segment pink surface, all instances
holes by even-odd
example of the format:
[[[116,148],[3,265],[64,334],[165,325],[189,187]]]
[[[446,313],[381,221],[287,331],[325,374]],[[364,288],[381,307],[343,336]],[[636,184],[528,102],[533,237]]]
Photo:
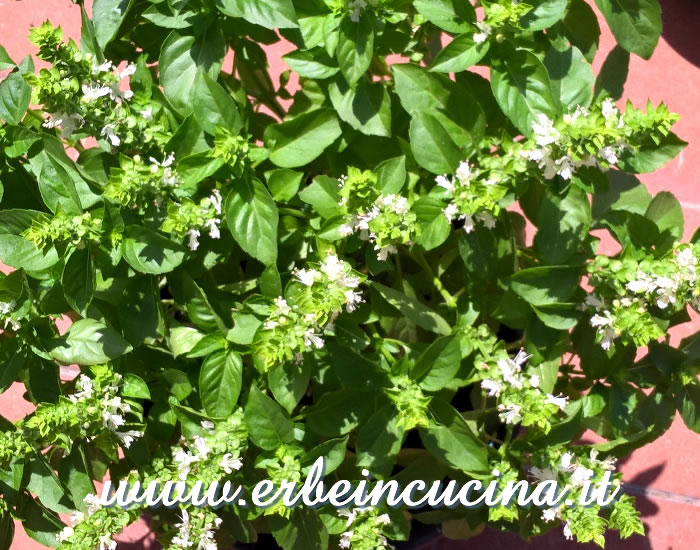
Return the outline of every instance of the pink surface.
[[[682,203],[686,219],[685,235],[688,239],[698,226],[700,218],[700,196],[696,191],[700,178],[700,14],[700,4],[695,0],[661,0],[664,16],[664,34],[651,60],[647,62],[633,55],[624,96],[640,106],[650,99],[654,102],[665,101],[672,111],[682,114],[674,131],[691,144],[675,160],[654,174],[641,177],[652,193],[664,190],[672,191]],[[627,482],[700,498],[700,478],[696,470],[700,463],[700,436],[686,429],[678,417],[671,429],[654,443],[635,452],[621,467]],[[638,498],[647,528],[647,538],[636,537],[621,543],[610,536],[608,549],[693,550],[700,547],[697,528],[700,508],[657,498]],[[78,40],[80,33],[80,10],[69,0],[0,0],[0,42],[16,61],[35,50],[26,38],[29,27],[38,25],[47,19],[63,27],[66,35]],[[511,535],[505,535],[489,530],[466,542],[443,540],[433,546],[434,550],[509,548],[513,550],[583,548],[587,546],[566,543],[559,531],[528,544]],[[24,388],[17,384],[0,397],[0,413],[11,419],[18,419],[32,410],[32,405],[22,398]],[[153,539],[144,523],[140,523],[121,535],[119,549],[151,548]],[[279,57],[292,48],[283,42],[268,49],[274,80],[287,68]],[[596,59],[597,70],[615,43],[603,21],[600,51]],[[12,550],[31,550],[42,547],[26,537],[19,525]],[[700,329],[699,316],[693,316],[693,322],[674,331],[674,341]]]

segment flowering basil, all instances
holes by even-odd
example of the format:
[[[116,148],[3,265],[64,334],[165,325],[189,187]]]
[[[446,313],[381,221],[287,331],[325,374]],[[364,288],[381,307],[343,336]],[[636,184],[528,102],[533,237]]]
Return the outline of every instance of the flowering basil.
[[[329,474],[352,480],[495,479],[500,488],[518,480],[559,481],[579,500],[590,481],[607,475],[619,487],[614,461],[665,433],[678,410],[688,427],[700,433],[697,334],[671,347],[667,331],[689,320],[688,307],[700,312],[700,241],[681,242],[685,223],[679,202],[667,191],[652,196],[633,174],[655,171],[687,145],[671,131],[678,117],[661,105],[620,104],[630,55],[650,57],[661,30],[658,1],[595,0],[618,42],[596,77],[592,66],[601,33],[594,12],[584,0],[481,0],[478,12],[465,0],[223,0],[159,1],[94,0],[91,20],[83,8],[80,47],[49,22],[30,30],[42,68],[37,72],[30,57],[17,64],[0,48],[0,156],[0,261],[14,270],[0,277],[0,391],[19,381],[37,410],[14,423],[0,418],[0,550],[13,542],[13,517],[22,519],[27,534],[48,547],[112,550],[120,532],[146,512],[166,548],[212,550],[269,533],[284,550],[377,549],[407,538],[417,522],[467,522],[462,508],[412,512],[386,506],[345,509],[226,504],[223,508],[102,506],[91,488],[106,475],[133,483],[229,482],[249,492],[260,480],[300,482],[322,455]],[[471,532],[477,518],[528,537],[557,528],[568,538],[603,545],[606,529],[618,529],[623,538],[644,531],[632,497],[624,495],[610,507],[495,507],[468,518]],[[285,72],[278,83],[270,77],[266,45],[288,41],[284,58],[300,85]],[[613,256],[596,253],[601,230],[620,244]],[[586,428],[595,430],[604,442],[592,446],[578,443]],[[78,378],[65,380],[59,366],[80,365]],[[65,313],[75,322],[61,334],[54,321]]]

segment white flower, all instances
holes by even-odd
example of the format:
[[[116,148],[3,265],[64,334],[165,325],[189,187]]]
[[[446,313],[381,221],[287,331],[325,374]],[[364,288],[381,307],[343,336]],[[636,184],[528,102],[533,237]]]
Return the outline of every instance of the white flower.
[[[295,274],[297,280],[306,286],[312,286],[317,277],[321,274],[319,272],[313,269],[305,270],[307,269],[298,269]]]
[[[338,229],[339,232],[341,236],[346,237],[354,233],[355,227],[356,226],[352,223],[346,223],[341,225]]]
[[[467,233],[469,233],[473,231],[475,227],[475,224],[472,216],[467,214],[466,214],[459,218],[463,219],[465,224],[463,229]]]
[[[62,529],[62,530],[56,537],[57,541],[61,543],[65,542],[69,539],[74,535],[74,531],[73,527],[67,526]]]
[[[78,511],[74,511],[71,515],[70,517],[70,521],[73,526],[77,525],[85,520],[85,516],[82,512]]]
[[[329,254],[321,264],[320,269],[331,281],[336,282],[344,277],[345,271],[345,263],[342,261],[334,254]]]
[[[383,195],[378,198],[377,202],[379,205],[387,208],[393,212],[400,215],[404,215],[409,209],[408,200],[404,197],[399,195],[391,194],[389,195]]]
[[[544,113],[540,113],[537,118],[537,120],[532,122],[532,128],[535,135],[536,143],[541,146],[546,146],[557,142],[561,138],[560,134],[553,125],[553,121],[548,118]]]
[[[453,218],[455,218],[458,212],[458,206],[454,203],[450,203],[447,207],[442,210],[442,211],[449,221],[452,221]]]
[[[209,236],[213,239],[220,239],[220,231],[219,226],[220,220],[217,218],[213,218],[205,221],[205,226],[209,231]]]
[[[546,154],[546,149],[535,149],[528,151],[524,151],[523,154],[525,157],[532,161],[538,162],[542,161]]]
[[[117,136],[115,132],[115,128],[114,124],[108,124],[103,127],[100,134],[102,137],[106,137],[113,147],[116,147],[120,145],[121,139]]]
[[[234,458],[231,453],[227,453],[223,455],[223,456],[219,464],[220,467],[224,470],[226,474],[231,474],[235,470],[239,470],[242,466],[242,462],[240,458]]]
[[[111,61],[107,60],[101,64],[97,66],[97,60],[93,57],[92,63],[92,67],[91,71],[93,75],[97,75],[103,72],[111,72],[114,67]]]
[[[76,113],[68,114],[63,112],[51,113],[48,118],[42,125],[43,127],[51,129],[52,128],[59,127],[61,131],[60,133],[61,137],[69,137],[78,128],[82,125],[84,121],[83,117]]]
[[[199,246],[199,240],[200,234],[199,230],[193,228],[189,230],[186,234],[188,237],[188,248],[193,251],[197,250]]]
[[[152,106],[149,105],[145,110],[139,111],[139,114],[147,121],[151,121],[153,118],[153,110]]]
[[[471,177],[471,170],[470,166],[468,162],[463,161],[459,165],[456,171],[456,176],[459,181],[464,185],[468,184]]]
[[[449,192],[453,192],[454,188],[454,184],[448,177],[444,175],[440,175],[435,178],[435,182],[439,187],[443,188]]]
[[[537,375],[533,374],[534,375],[531,375],[529,379],[529,383],[532,388],[538,388],[540,383],[539,377]]]
[[[6,315],[12,312],[16,306],[16,302],[13,300],[9,302],[0,302],[0,314],[2,315]]]
[[[512,360],[512,363],[517,366],[518,370],[528,361],[531,355],[526,353],[523,349],[520,349],[516,355]]]
[[[599,152],[600,156],[604,158],[609,164],[616,164],[618,161],[618,157],[614,149],[609,146],[601,148]]]
[[[521,409],[518,405],[512,404],[504,405],[502,404],[497,407],[500,412],[500,416],[501,420],[507,424],[514,424],[521,420],[521,416],[520,415]]]
[[[575,486],[581,486],[594,475],[594,471],[583,466],[577,466],[571,475],[570,479],[571,483]]]
[[[496,218],[488,212],[484,212],[476,213],[476,218],[482,222],[486,228],[491,229],[495,228],[496,224]]]
[[[161,162],[153,157],[149,157],[149,161],[150,161],[152,166],[154,165],[166,168],[172,166],[175,160],[175,156],[172,152]]]
[[[132,75],[136,72],[137,68],[136,64],[131,63],[122,71],[118,74],[121,79],[128,77]]]
[[[494,380],[486,379],[481,382],[481,388],[486,391],[488,396],[493,397],[498,397],[502,389],[502,385],[498,382]]]
[[[315,333],[313,328],[311,328],[306,330],[304,334],[304,343],[307,347],[311,347],[312,345],[317,349],[322,349],[324,346],[324,342],[323,338],[319,335]]]
[[[353,533],[352,531],[348,531],[341,534],[339,542],[339,547],[343,549],[347,549],[351,548],[351,542]]]
[[[212,189],[212,195],[210,195],[209,199],[215,210],[217,214],[222,214],[222,197],[218,189]]]
[[[270,320],[268,320],[264,322],[263,326],[264,330],[272,330],[276,328],[280,323],[276,321]]]
[[[280,297],[274,299],[274,301],[277,311],[281,315],[288,315],[291,311],[290,307],[285,299]]]
[[[103,97],[107,96],[112,94],[112,90],[110,87],[97,84],[91,85],[87,85],[83,84],[82,87],[83,96],[83,100],[87,102],[91,102]]]
[[[113,540],[109,534],[106,534],[99,538],[99,550],[116,550],[117,546],[117,542]]]
[[[564,156],[557,160],[555,164],[558,168],[558,173],[562,178],[566,180],[570,180],[573,174],[575,167],[574,163],[570,157]]]
[[[81,390],[67,397],[74,403],[78,402],[80,400],[89,398],[94,395],[94,388],[92,380],[87,375],[81,374],[78,380],[77,385]]]
[[[557,480],[557,476],[553,469],[549,468],[539,468],[534,466],[530,468],[530,473],[533,477],[539,481]]]
[[[134,430],[130,430],[125,432],[114,432],[122,441],[124,448],[130,448],[131,444],[142,435],[141,432]]]
[[[83,501],[87,506],[87,515],[93,515],[102,508],[102,503],[101,505],[100,498],[95,494],[89,493],[84,497]]]
[[[355,520],[358,512],[357,508],[351,510],[347,508],[343,508],[338,510],[338,516],[347,518],[346,523],[346,527],[349,527]]]
[[[562,468],[566,470],[571,469],[574,457],[573,453],[566,452],[562,455],[560,462]]]
[[[483,22],[477,22],[476,25],[480,32],[474,34],[473,39],[476,44],[481,44],[487,40],[492,31],[491,26]]]
[[[363,302],[362,294],[351,289],[345,290],[346,306],[347,312],[352,312],[356,310],[358,304]]]
[[[611,313],[607,310],[604,310],[603,315],[597,314],[593,315],[590,321],[590,325],[594,327],[601,327],[612,326],[614,320]]]
[[[378,250],[377,257],[378,261],[386,261],[389,254],[394,254],[398,251],[394,245],[388,245],[384,247],[380,248],[375,246],[375,250]]]
[[[550,509],[543,510],[542,515],[543,516],[541,516],[544,521],[548,523],[553,521],[557,518],[559,514],[558,510],[553,508],[548,508]]]
[[[603,101],[601,110],[603,115],[606,120],[608,120],[612,117],[618,115],[618,110],[614,103],[610,98],[607,98]]]
[[[566,540],[573,540],[573,535],[571,530],[569,521],[567,520],[565,523],[563,530],[563,533]]]
[[[210,451],[209,446],[205,438],[199,435],[195,435],[193,442],[193,446],[197,453],[198,459],[206,459]]]
[[[666,309],[669,305],[677,303],[676,293],[678,289],[678,282],[666,277],[657,277],[655,281],[656,291],[657,295],[656,304],[660,309]]]
[[[125,421],[122,415],[110,410],[105,410],[102,414],[103,423],[104,427],[111,431],[116,432],[120,426],[124,425]]]
[[[546,399],[546,403],[555,405],[563,410],[566,406],[568,402],[568,397],[562,395],[554,396],[550,394],[547,394]]]
[[[696,261],[693,251],[690,247],[686,247],[680,250],[676,257],[676,262],[681,266],[686,268],[695,267]]]
[[[388,525],[392,522],[388,514],[384,513],[376,517],[376,523],[380,524],[381,525]]]
[[[599,453],[597,449],[591,449],[590,456],[591,461],[595,464],[601,467],[606,470],[613,471],[616,467],[617,459],[611,456],[606,458],[603,460],[599,460],[597,457]]]

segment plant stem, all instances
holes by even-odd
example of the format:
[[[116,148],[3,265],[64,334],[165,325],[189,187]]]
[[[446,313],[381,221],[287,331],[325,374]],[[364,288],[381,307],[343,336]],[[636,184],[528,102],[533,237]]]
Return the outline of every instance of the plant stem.
[[[434,286],[438,290],[445,300],[447,305],[451,309],[456,309],[456,300],[444,287],[441,281],[434,273],[432,269],[422,253],[420,252],[415,252],[415,257],[418,262],[431,278]]]
[[[309,219],[309,215],[301,211],[292,208],[282,207],[278,207],[278,211],[280,215],[287,215],[302,219]]]

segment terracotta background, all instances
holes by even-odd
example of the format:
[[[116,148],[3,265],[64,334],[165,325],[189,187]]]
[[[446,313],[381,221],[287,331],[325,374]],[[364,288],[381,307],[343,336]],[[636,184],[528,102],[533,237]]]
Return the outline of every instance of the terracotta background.
[[[665,101],[673,112],[681,113],[681,120],[673,130],[690,144],[675,160],[656,173],[641,178],[653,194],[662,190],[672,191],[682,203],[685,215],[685,234],[688,239],[698,226],[700,217],[700,80],[700,4],[697,0],[662,0],[664,33],[651,60],[647,63],[633,54],[623,100],[630,99],[638,106],[643,106],[648,98],[654,102]],[[621,543],[614,534],[608,537],[608,548],[623,550],[692,550],[700,548],[700,471],[700,436],[686,429],[678,416],[671,429],[654,443],[636,452],[620,466],[626,482],[647,489],[647,495],[636,497],[647,529],[647,538],[637,536]],[[27,39],[28,29],[48,19],[64,28],[66,35],[78,40],[80,35],[80,10],[70,0],[0,0],[0,42],[15,61],[36,51]],[[443,539],[427,547],[433,550],[487,550],[505,548],[513,550],[586,549],[598,546],[566,543],[559,529],[528,544],[514,536],[489,530],[465,542]],[[11,420],[19,419],[34,408],[22,396],[24,388],[17,383],[0,397],[0,413]],[[118,538],[120,550],[137,550],[155,547],[146,525],[142,523],[130,528]],[[277,82],[280,73],[288,68],[279,57],[291,49],[288,44],[281,43],[267,49],[270,59],[272,76]],[[596,72],[615,42],[601,19],[603,34],[595,65]],[[42,547],[25,535],[18,523],[12,550],[34,550]],[[700,329],[700,322],[696,314],[692,322],[674,331],[673,341]],[[679,495],[698,497],[691,502],[679,503]]]

